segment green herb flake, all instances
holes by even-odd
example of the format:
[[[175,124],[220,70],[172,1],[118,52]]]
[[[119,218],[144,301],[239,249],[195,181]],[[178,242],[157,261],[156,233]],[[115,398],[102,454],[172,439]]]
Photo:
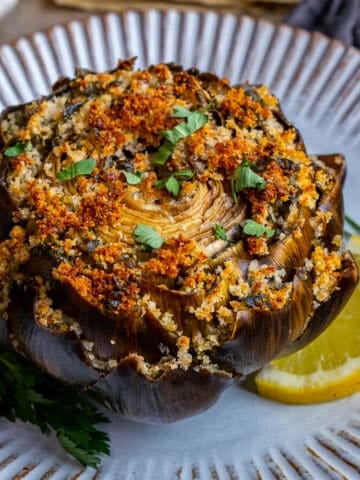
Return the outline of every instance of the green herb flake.
[[[126,179],[126,182],[130,185],[135,185],[140,184],[144,177],[144,172],[137,172],[133,173],[125,171],[126,170],[121,170],[121,171],[124,175]]]
[[[165,178],[157,181],[153,184],[157,188],[166,188],[168,192],[177,197],[180,192],[181,181],[182,182],[193,177],[194,175],[194,171],[190,169],[185,169],[183,170],[176,171],[172,173],[172,174]]]
[[[216,99],[214,99],[204,106],[205,109],[208,110],[214,109],[218,108],[218,103]]]
[[[175,196],[179,196],[178,195],[180,191],[180,185],[178,181],[173,175],[169,176],[165,183],[165,186],[169,193],[170,193]]]
[[[270,229],[250,219],[247,219],[243,228],[243,232],[247,235],[251,236],[255,236],[259,237],[260,236],[265,235],[270,238],[271,237],[275,234],[275,230],[274,229]]]
[[[180,185],[177,179],[172,175],[170,175],[170,176],[160,180],[156,181],[154,184],[155,187],[160,189],[162,188],[166,188],[168,192],[176,196],[179,194],[180,190]]]
[[[208,115],[198,111],[193,112],[183,107],[175,105],[174,108],[174,112],[171,116],[175,118],[185,118],[186,121],[180,123],[170,130],[161,131],[158,133],[166,139],[166,143],[160,148],[152,161],[156,164],[164,165],[172,154],[178,141],[191,135],[204,126],[208,121]]]
[[[176,145],[177,142],[182,139],[185,138],[193,133],[192,130],[186,122],[182,122],[177,125],[177,126],[170,130],[160,131],[159,134],[168,140],[171,144]]]
[[[196,111],[196,112],[191,113],[193,114],[187,118],[188,125],[191,131],[191,133],[193,133],[197,131],[203,127],[208,121],[209,116],[201,112]]]
[[[176,118],[187,118],[193,114],[193,112],[179,105],[175,105],[174,108],[174,112],[171,116],[171,117]]]
[[[231,183],[232,197],[236,203],[236,195],[241,191],[246,188],[255,188],[261,190],[265,188],[266,183],[264,178],[257,174],[252,170],[252,163],[248,162],[245,155],[243,155],[243,160],[240,166],[235,169],[232,175],[231,179]]]
[[[24,142],[20,142],[18,143],[5,149],[4,154],[9,157],[16,157],[22,153],[31,151],[33,148],[33,146],[31,142],[22,143]]]
[[[155,231],[152,227],[146,225],[140,224],[135,227],[134,234],[135,240],[144,247],[147,248],[156,249],[160,248],[163,244],[164,240],[159,233]]]
[[[172,154],[176,146],[168,142],[166,142],[161,146],[156,154],[153,159],[153,163],[159,165],[164,165]]]
[[[78,176],[91,174],[91,173],[95,167],[96,163],[96,158],[87,158],[75,163],[69,167],[62,170],[57,173],[56,177],[63,181],[70,180]]]
[[[102,454],[110,455],[110,439],[106,433],[97,429],[95,425],[109,421],[101,413],[80,394],[69,387],[64,386],[48,376],[15,353],[7,350],[1,350],[0,355],[0,415],[14,423],[17,419],[36,425],[44,434],[55,433],[59,442],[65,450],[83,465],[97,468],[100,464]]]
[[[174,172],[172,175],[181,179],[189,179],[193,177],[195,173],[192,169],[185,169],[183,170],[179,170]]]
[[[228,240],[228,236],[226,231],[225,230],[221,225],[217,224],[215,227],[215,237],[218,239],[226,241]]]

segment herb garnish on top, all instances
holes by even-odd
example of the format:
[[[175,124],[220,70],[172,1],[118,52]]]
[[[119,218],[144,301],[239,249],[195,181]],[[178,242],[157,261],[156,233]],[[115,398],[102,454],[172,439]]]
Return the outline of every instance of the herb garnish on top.
[[[91,174],[91,173],[95,167],[96,163],[96,158],[88,158],[79,161],[64,169],[58,172],[56,176],[57,178],[63,181],[72,179],[78,176]]]
[[[272,237],[275,233],[275,229],[271,229],[264,226],[250,219],[247,219],[243,228],[243,232],[247,235],[252,236],[261,236],[265,234],[268,238]]]
[[[175,112],[170,116],[174,118],[182,118],[186,119],[186,122],[184,121],[175,126],[173,129],[161,131],[158,133],[166,139],[165,143],[159,149],[153,160],[154,163],[160,165],[164,165],[172,154],[178,141],[191,135],[204,126],[208,121],[208,115],[198,111],[191,111],[179,105],[175,105],[174,108]]]
[[[243,159],[241,165],[235,169],[231,177],[231,185],[232,197],[236,203],[236,195],[241,191],[246,188],[255,188],[260,190],[264,189],[266,184],[265,179],[253,171],[253,164],[247,160],[246,154],[243,154]]]
[[[31,151],[33,148],[33,146],[31,142],[20,142],[18,143],[5,149],[4,154],[8,157],[16,157],[22,153]]]
[[[172,173],[167,177],[159,180],[154,183],[155,188],[166,188],[168,192],[175,196],[179,195],[180,189],[180,182],[184,181],[193,177],[194,175],[194,171],[190,169],[186,169],[182,170],[176,171]]]

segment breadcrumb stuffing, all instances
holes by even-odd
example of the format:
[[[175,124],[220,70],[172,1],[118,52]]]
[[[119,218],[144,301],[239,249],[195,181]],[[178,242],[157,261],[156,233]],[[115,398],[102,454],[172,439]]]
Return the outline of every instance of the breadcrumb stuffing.
[[[329,252],[327,248],[323,248],[320,246],[316,246],[312,254],[311,259],[314,269],[315,278],[313,288],[315,298],[319,302],[325,301],[330,295],[332,291],[336,288],[337,280],[340,274],[341,262],[341,254],[337,251],[333,251]]]
[[[36,290],[35,315],[39,325],[58,332],[74,332],[87,362],[98,370],[107,372],[118,366],[125,356],[135,361],[139,371],[156,379],[168,369],[218,370],[210,353],[232,334],[239,312],[255,309],[276,311],[286,307],[293,298],[295,270],[301,268],[302,280],[312,282],[315,306],[327,299],[336,288],[342,265],[342,235],[327,239],[334,213],[318,209],[322,195],[331,192],[336,182],[333,172],[317,158],[307,155],[295,127],[283,118],[277,98],[264,86],[246,84],[231,86],[229,81],[168,65],[155,65],[145,70],[134,70],[134,59],[121,61],[114,71],[99,73],[79,71],[77,77],[60,81],[61,91],[5,113],[0,123],[4,147],[0,152],[0,161],[5,164],[3,186],[13,205],[2,207],[10,225],[0,244],[0,315],[7,320],[12,287],[31,285]],[[53,299],[53,293],[61,285],[98,317],[98,321],[108,322],[110,351],[109,358],[98,358],[94,343],[87,340],[81,317],[72,319],[64,313],[68,297]],[[312,236],[302,265],[293,265],[288,253],[273,253],[279,241],[286,247],[309,239],[302,233],[309,227]],[[247,234],[243,227],[247,219],[274,233]],[[94,162],[94,168],[84,172],[76,170],[89,161]],[[7,147],[20,146],[19,155],[7,155]],[[134,234],[139,225],[147,232],[141,238]],[[249,177],[261,179],[261,185],[249,182]]]

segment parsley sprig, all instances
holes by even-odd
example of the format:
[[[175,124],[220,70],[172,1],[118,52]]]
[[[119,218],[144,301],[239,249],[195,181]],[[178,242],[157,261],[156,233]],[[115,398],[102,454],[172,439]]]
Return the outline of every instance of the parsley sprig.
[[[181,122],[172,129],[168,130],[160,131],[159,134],[166,139],[165,143],[159,149],[153,160],[154,163],[160,165],[164,165],[172,154],[178,141],[191,135],[204,126],[208,121],[208,115],[199,111],[191,111],[179,105],[174,105],[174,112],[170,117],[177,118],[184,118],[186,121]]]
[[[264,189],[266,184],[265,179],[252,170],[253,164],[247,160],[246,154],[243,154],[243,159],[241,165],[235,169],[231,177],[231,187],[232,195],[234,202],[236,202],[238,193],[246,188],[255,188],[260,190]]]
[[[253,236],[260,236],[265,235],[270,238],[271,237],[275,234],[275,230],[273,229],[268,228],[250,219],[247,219],[244,224],[243,231],[246,235]]]
[[[81,160],[58,172],[56,176],[59,179],[63,181],[72,179],[78,176],[91,174],[96,165],[96,158],[87,158],[82,160]]]
[[[54,431],[59,442],[66,451],[85,466],[98,467],[100,463],[102,454],[109,455],[110,451],[109,437],[106,433],[97,429],[95,425],[109,421],[102,414],[81,395],[68,387],[63,386],[42,372],[15,353],[4,349],[0,348],[0,415],[13,422],[17,419],[34,424],[43,432],[47,434]]]
[[[160,189],[162,188],[166,188],[168,192],[177,197],[180,191],[181,182],[191,178],[194,176],[194,171],[190,169],[185,169],[183,170],[175,171],[165,178],[157,181],[154,184],[155,187]]]

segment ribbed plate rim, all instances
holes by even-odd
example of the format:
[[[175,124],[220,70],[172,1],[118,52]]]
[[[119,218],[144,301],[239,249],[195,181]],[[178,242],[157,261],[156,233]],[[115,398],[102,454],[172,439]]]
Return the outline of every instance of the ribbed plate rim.
[[[69,459],[59,448],[54,438],[46,439],[40,438],[31,427],[20,424],[13,425],[0,420],[0,480],[14,478],[11,469],[16,464],[23,473],[21,478],[28,480],[52,479],[57,480],[68,478],[108,480],[114,479],[123,480],[159,480],[162,474],[161,480],[177,479],[182,480],[198,479],[241,480],[259,477],[264,480],[276,478],[291,480],[297,478],[311,479],[346,478],[351,480],[360,474],[360,410],[358,406],[359,394],[337,403],[338,407],[327,406],[314,408],[318,415],[327,410],[335,414],[334,423],[330,422],[312,434],[307,432],[304,436],[301,448],[297,451],[291,450],[291,441],[288,447],[279,445],[276,441],[265,451],[257,451],[249,456],[234,456],[231,461],[225,460],[226,452],[216,450],[215,446],[207,451],[200,451],[198,461],[194,462],[194,454],[181,448],[178,459],[165,462],[160,472],[156,458],[138,459],[131,458],[125,466],[120,459],[114,458],[110,461],[104,460],[103,466],[98,473],[89,468],[84,469]],[[308,46],[326,45],[325,51],[336,52],[343,58],[360,63],[360,51],[316,32],[310,32],[282,24],[278,25],[266,19],[215,11],[179,10],[154,8],[146,12],[140,9],[129,9],[124,12],[88,15],[78,20],[60,23],[51,27],[19,38],[0,47],[0,76],[5,51],[19,52],[24,46],[35,43],[39,37],[44,37],[51,43],[58,32],[64,31],[68,34],[71,28],[94,29],[94,24],[103,26],[117,18],[121,24],[130,16],[138,15],[143,18],[168,14],[209,18],[213,14],[220,23],[230,18],[237,26],[251,24],[255,36],[251,41],[264,34],[258,29],[279,31],[303,39],[305,51]],[[221,414],[221,405],[232,405],[238,391],[234,390],[225,394],[223,399],[209,412],[191,422],[186,421],[183,425],[196,425],[200,432],[205,428],[204,423]],[[47,443],[51,446],[49,458],[33,464],[32,459],[41,454],[43,448],[47,448]],[[263,412],[267,412],[270,404],[264,400],[256,398]],[[349,418],[336,417],[338,409],[349,409]],[[250,392],[244,393],[249,408],[254,399]],[[314,410],[299,406],[297,411],[304,415]],[[271,411],[277,412],[282,408],[271,404]],[[285,84],[284,91],[292,94],[290,86]],[[121,422],[122,427],[127,428],[127,422]],[[342,114],[346,116],[350,104]],[[128,427],[134,431],[140,427]],[[21,445],[21,440],[30,450]],[[228,444],[231,451],[231,437]],[[31,444],[31,439],[36,439],[35,443]],[[0,98],[2,87],[0,82]],[[358,144],[353,143],[356,150]],[[306,92],[306,82],[303,86]],[[219,444],[221,439],[216,437]]]

